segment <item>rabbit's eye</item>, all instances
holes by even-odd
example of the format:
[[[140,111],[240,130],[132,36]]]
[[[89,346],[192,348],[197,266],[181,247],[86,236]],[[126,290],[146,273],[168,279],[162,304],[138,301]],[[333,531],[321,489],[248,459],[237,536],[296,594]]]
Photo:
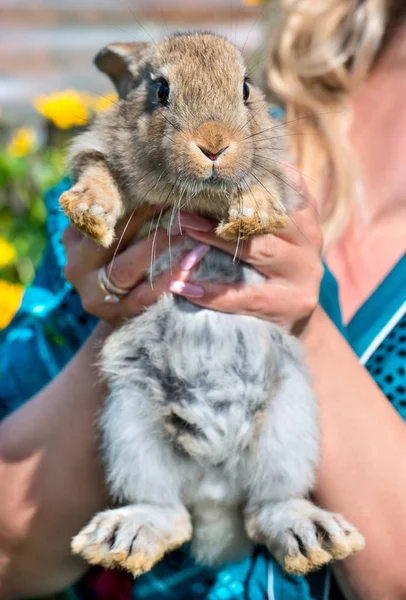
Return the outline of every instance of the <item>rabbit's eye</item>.
[[[163,79],[162,79],[158,82],[157,93],[157,100],[162,104],[166,104],[168,103],[169,93],[169,85],[167,81]]]
[[[245,79],[243,85],[243,99],[245,103],[247,102],[250,94],[250,89],[248,84],[247,79]]]

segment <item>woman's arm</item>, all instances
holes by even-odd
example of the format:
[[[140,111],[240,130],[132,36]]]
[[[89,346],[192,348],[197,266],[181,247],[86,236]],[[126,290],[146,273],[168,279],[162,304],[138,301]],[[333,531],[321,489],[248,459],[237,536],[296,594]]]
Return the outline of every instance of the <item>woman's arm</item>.
[[[313,315],[303,337],[320,405],[322,440],[321,464],[316,493],[317,500],[325,507],[342,513],[357,526],[366,538],[366,548],[358,554],[337,565],[342,585],[349,598],[376,600],[403,600],[406,596],[406,573],[403,560],[406,541],[406,425],[384,396],[335,327],[319,307]]]
[[[202,282],[172,283],[171,290],[187,297],[191,302],[217,310],[254,315],[277,322],[302,335],[321,409],[322,459],[316,494],[318,501],[326,508],[342,513],[357,526],[366,539],[366,549],[341,563],[339,567],[348,597],[366,600],[404,600],[406,596],[406,571],[403,563],[406,535],[406,425],[387,400],[337,329],[317,304],[321,267],[320,258],[321,240],[314,212],[310,205],[295,214],[287,230],[277,235],[257,238],[240,250],[240,257],[268,277],[261,286],[224,285]],[[233,245],[218,239],[208,228],[208,222],[189,216],[183,223],[185,233],[202,243],[216,246],[233,255],[236,249]]]
[[[98,457],[96,435],[96,417],[104,391],[97,381],[95,365],[99,348],[109,330],[108,325],[99,325],[83,347],[56,379],[32,399],[0,424],[0,556],[0,597],[5,599],[46,594],[62,588],[77,579],[86,567],[70,554],[69,545],[72,537],[94,513],[106,506],[107,496],[104,489],[102,471]]]
[[[101,323],[78,353],[58,376],[45,388],[0,424],[0,599],[6,600],[55,592],[76,580],[87,567],[70,553],[70,540],[95,513],[106,506],[108,499],[103,483],[102,469],[98,459],[96,422],[104,391],[98,379],[96,365],[100,348],[111,327]],[[171,274],[165,274],[152,286],[142,280],[151,262],[152,251],[158,253],[168,247],[168,237],[165,231],[158,231],[156,235],[125,248],[126,244],[152,215],[152,211],[139,211],[127,226],[125,221],[117,229],[120,246],[111,268],[106,266],[111,280],[115,285],[132,290],[117,304],[104,303],[104,294],[98,283],[98,271],[101,266],[109,264],[115,252],[115,246],[104,250],[70,227],[64,232],[64,240],[67,258],[66,274],[80,294],[83,305],[96,316],[112,324],[139,313],[155,301],[168,288]],[[184,275],[174,267],[173,272],[180,278]],[[125,228],[125,234],[121,240],[120,234]],[[171,244],[177,243],[176,235]]]

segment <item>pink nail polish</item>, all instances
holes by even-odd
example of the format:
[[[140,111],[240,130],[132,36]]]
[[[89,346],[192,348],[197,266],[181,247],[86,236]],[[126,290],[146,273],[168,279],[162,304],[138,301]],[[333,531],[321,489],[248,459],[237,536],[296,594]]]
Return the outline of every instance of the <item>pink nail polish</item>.
[[[180,213],[179,220],[182,227],[186,229],[189,228],[198,231],[210,231],[213,229],[213,225],[207,220],[202,217],[193,214],[187,213]]]
[[[188,282],[184,282],[176,280],[171,282],[169,288],[170,291],[178,295],[181,295],[186,297],[197,298],[203,297],[204,291],[202,287],[192,284]]]
[[[195,267],[201,260],[210,250],[210,246],[203,244],[199,244],[194,248],[181,260],[180,264],[180,268],[185,271],[188,271]]]

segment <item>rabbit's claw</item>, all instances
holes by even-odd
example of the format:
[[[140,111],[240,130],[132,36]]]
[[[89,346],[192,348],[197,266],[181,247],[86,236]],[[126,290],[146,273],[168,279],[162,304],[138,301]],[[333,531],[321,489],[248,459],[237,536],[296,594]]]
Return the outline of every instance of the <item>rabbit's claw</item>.
[[[111,510],[107,510],[96,515],[73,539],[71,545],[72,552],[85,558],[90,564],[102,566],[106,568],[121,568],[130,572],[136,577],[148,571],[168,552],[180,546],[191,539],[192,531],[190,518],[186,510],[180,513],[161,507],[145,505],[135,505]]]
[[[362,549],[365,545],[364,539],[358,531],[340,515],[326,511],[303,499],[294,499],[274,505],[264,506],[256,513],[249,515],[246,521],[247,533],[252,540],[265,544],[280,563],[286,572],[297,575],[304,575],[325,565],[334,560],[341,560]]]

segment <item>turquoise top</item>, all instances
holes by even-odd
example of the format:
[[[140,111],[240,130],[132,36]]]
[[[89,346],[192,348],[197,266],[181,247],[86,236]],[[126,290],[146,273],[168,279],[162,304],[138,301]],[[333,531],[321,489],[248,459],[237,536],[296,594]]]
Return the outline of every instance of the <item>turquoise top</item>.
[[[54,377],[85,341],[97,322],[95,318],[83,312],[79,296],[64,279],[63,270],[65,257],[60,235],[68,223],[58,206],[58,198],[69,186],[69,180],[64,180],[46,195],[48,213],[47,228],[49,243],[42,262],[32,286],[26,292],[20,309],[10,325],[0,336],[0,418],[5,416],[27,400]],[[149,573],[137,579],[132,592],[133,599],[156,600],[265,600],[325,600],[330,578],[326,569],[308,578],[285,576],[266,550],[260,548],[241,563],[230,565],[219,571],[202,568],[193,563],[185,548],[174,552],[166,558]],[[323,307],[354,349],[385,394],[402,416],[406,417],[406,386],[405,369],[406,341],[405,293],[406,287],[406,257],[403,258],[358,312],[347,327],[343,327],[339,308],[337,283],[327,269],[322,283],[320,300]],[[101,598],[90,585],[88,576],[77,586],[71,596],[78,598]]]

